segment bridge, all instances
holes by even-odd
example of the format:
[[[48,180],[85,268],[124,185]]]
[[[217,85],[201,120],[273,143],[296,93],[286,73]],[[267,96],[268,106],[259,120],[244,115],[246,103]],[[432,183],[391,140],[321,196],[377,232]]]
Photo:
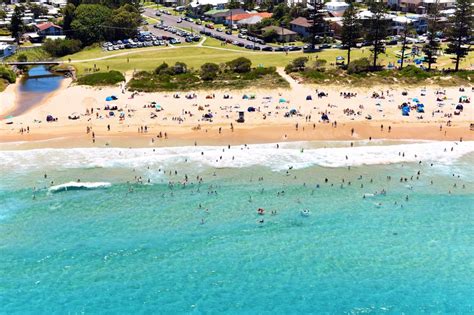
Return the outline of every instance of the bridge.
[[[23,62],[13,61],[15,62],[5,62],[4,64],[12,66],[26,66],[45,65],[58,65],[64,63],[61,61],[35,61],[27,62],[29,61]]]

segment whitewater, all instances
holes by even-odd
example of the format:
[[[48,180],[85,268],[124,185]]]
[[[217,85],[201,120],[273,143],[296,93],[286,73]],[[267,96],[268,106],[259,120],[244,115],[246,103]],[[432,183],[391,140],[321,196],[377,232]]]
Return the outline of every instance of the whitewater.
[[[332,147],[323,147],[317,142],[298,142],[232,146],[197,146],[154,148],[91,148],[57,149],[50,148],[27,150],[14,150],[0,151],[0,158],[2,162],[2,168],[10,170],[27,170],[40,167],[47,169],[104,168],[138,168],[148,166],[167,167],[178,167],[183,163],[190,163],[197,167],[228,168],[242,168],[256,166],[263,166],[275,171],[281,171],[290,168],[299,169],[314,166],[333,168],[352,166],[371,165],[380,165],[411,162],[428,162],[447,165],[470,153],[474,152],[474,141],[456,142],[452,141],[414,142],[384,145],[380,141],[370,145],[356,145],[351,147],[348,142],[332,142]]]

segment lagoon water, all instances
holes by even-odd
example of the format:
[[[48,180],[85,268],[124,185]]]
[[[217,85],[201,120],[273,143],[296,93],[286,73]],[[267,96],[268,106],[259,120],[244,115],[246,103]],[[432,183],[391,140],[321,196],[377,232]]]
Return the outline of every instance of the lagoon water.
[[[35,66],[28,70],[28,76],[22,79],[18,87],[19,91],[18,107],[8,115],[18,116],[26,112],[35,105],[39,103],[48,95],[57,89],[58,89],[64,77],[59,75],[55,75],[49,71],[47,67],[43,66]]]
[[[53,149],[0,151],[0,282],[1,313],[53,313],[254,313],[258,314],[317,313],[472,313],[474,306],[474,142],[358,143],[352,148],[345,142],[320,143],[283,143],[278,150],[274,144],[231,147],[200,147],[125,149]],[[259,207],[266,208],[263,216],[256,214]],[[300,215],[304,208],[311,212],[307,217]],[[186,186],[181,185],[186,174],[189,180]],[[203,176],[203,182],[199,184],[195,176]],[[144,184],[134,181],[141,176]]]

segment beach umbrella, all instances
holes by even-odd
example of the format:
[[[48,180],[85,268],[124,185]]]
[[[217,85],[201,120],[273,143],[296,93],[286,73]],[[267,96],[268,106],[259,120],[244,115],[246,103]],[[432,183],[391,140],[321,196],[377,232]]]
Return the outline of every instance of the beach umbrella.
[[[418,98],[414,98],[412,99],[414,103],[415,102],[418,103],[419,101],[419,99]]]
[[[280,98],[279,101],[279,103],[285,103],[286,101],[286,99],[282,98]]]

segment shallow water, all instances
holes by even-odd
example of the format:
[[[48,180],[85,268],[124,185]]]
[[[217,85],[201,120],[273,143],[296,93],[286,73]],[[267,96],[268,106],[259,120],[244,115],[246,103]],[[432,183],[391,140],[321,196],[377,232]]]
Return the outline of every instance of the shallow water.
[[[18,116],[26,112],[36,105],[52,92],[59,88],[61,82],[64,78],[58,75],[54,75],[44,66],[34,66],[28,72],[28,76],[21,80],[18,87],[18,93],[17,108],[7,115]],[[36,77],[41,76],[43,77]]]
[[[406,147],[406,161],[398,161],[395,147],[380,143],[380,149],[367,148],[363,153],[340,142],[335,149],[323,148],[317,143],[292,143],[275,150],[266,145],[226,149],[222,147],[157,149],[154,157],[151,149],[135,150],[91,149],[63,150],[0,151],[0,158],[9,164],[1,164],[0,209],[0,293],[3,313],[136,313],[368,313],[473,313],[474,239],[474,151],[471,143],[464,142],[450,152],[451,143],[430,143],[431,154],[425,154],[427,146]],[[96,184],[94,189],[52,192],[48,187],[78,180],[84,183],[110,182],[110,188]],[[234,155],[234,165],[226,165],[226,152]],[[327,154],[341,163],[328,165]],[[309,209],[310,217],[301,217],[301,209]],[[256,214],[259,207],[267,209],[264,216]],[[181,186],[185,174],[189,177],[188,186]],[[135,176],[142,177],[145,184],[136,184]],[[196,176],[203,176],[203,183],[197,184]],[[352,160],[338,159],[347,154]],[[224,154],[222,165],[218,154]]]

